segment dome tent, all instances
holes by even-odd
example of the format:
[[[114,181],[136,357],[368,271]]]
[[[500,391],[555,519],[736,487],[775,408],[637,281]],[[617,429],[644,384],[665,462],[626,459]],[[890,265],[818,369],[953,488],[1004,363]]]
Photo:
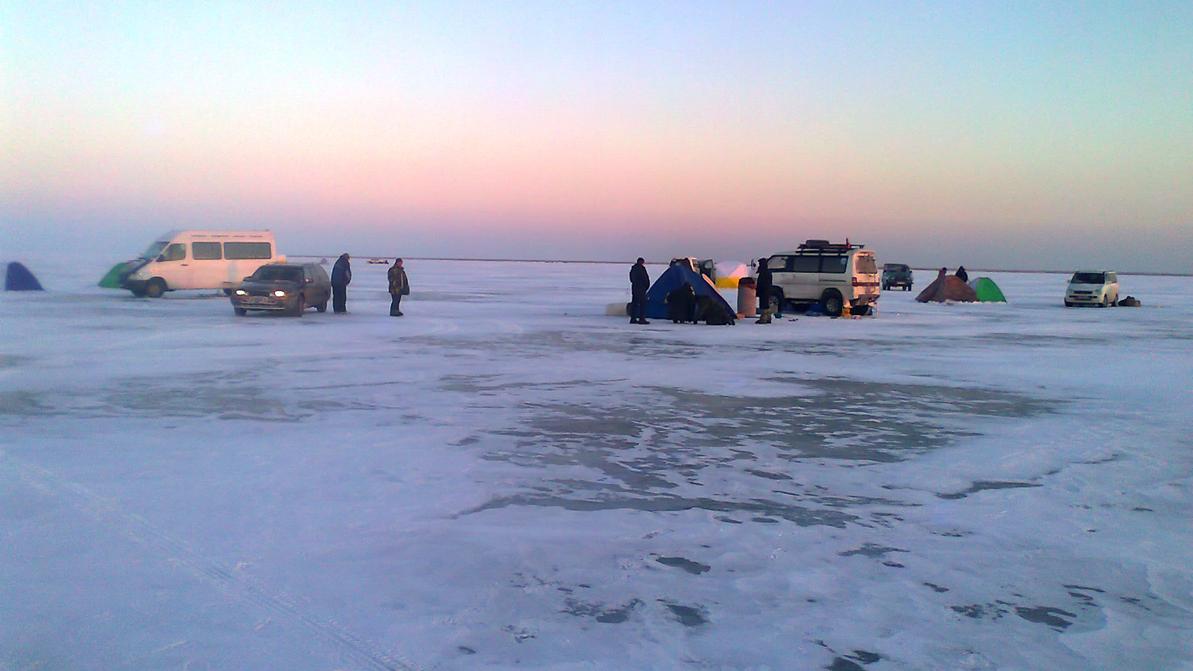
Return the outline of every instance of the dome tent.
[[[737,289],[740,279],[750,276],[750,269],[748,265],[743,263],[730,261],[719,261],[715,263],[716,275],[715,283],[718,288],[722,288]]]
[[[921,303],[932,302],[976,302],[978,298],[976,292],[964,281],[954,275],[949,275],[943,267],[939,272],[937,278],[916,297],[916,301]]]
[[[18,262],[12,262],[7,265],[5,287],[5,291],[44,291],[44,289],[35,276],[22,264]]]
[[[691,284],[697,297],[707,297],[723,307],[728,314],[735,314],[735,312],[707,276],[692,269],[691,264],[681,262],[673,264],[661,274],[647,292],[645,313],[647,317],[654,319],[664,319],[668,317],[667,305],[665,301],[667,294],[687,283]]]
[[[1007,302],[1005,296],[997,284],[990,277],[980,277],[971,281],[969,284],[974,290],[978,301],[983,302]]]

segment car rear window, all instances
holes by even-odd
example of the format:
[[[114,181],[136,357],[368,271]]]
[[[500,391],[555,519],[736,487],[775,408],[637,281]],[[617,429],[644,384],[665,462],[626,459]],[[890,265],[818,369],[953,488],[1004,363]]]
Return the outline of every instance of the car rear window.
[[[279,281],[277,280],[300,282],[303,280],[303,273],[301,268],[274,266],[263,266],[254,273],[254,278],[259,280],[268,281]]]
[[[878,272],[876,263],[874,257],[869,254],[859,254],[855,256],[855,272],[863,274],[875,274]]]

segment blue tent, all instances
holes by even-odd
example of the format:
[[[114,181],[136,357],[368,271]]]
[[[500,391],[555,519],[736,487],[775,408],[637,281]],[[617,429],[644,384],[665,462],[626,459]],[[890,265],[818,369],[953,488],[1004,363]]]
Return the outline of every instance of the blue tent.
[[[736,312],[721,295],[705,275],[694,271],[683,263],[677,263],[670,266],[654,283],[647,292],[646,314],[648,318],[659,319],[664,319],[668,317],[667,306],[665,300],[668,293],[681,287],[685,283],[691,284],[697,297],[706,296],[723,306],[727,313],[732,315]]]
[[[6,272],[5,291],[40,291],[44,290],[36,278],[23,264],[17,262],[13,262],[8,264]]]

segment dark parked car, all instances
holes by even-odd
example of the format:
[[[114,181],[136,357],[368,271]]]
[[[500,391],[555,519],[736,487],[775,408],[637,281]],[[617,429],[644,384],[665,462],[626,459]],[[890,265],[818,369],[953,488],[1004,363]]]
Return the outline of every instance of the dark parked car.
[[[908,265],[902,264],[884,264],[882,276],[882,290],[888,290],[895,286],[903,288],[906,291],[911,291],[913,283],[913,274]]]
[[[320,312],[325,312],[331,293],[330,280],[325,270],[318,264],[297,264],[282,263],[261,266],[234,291],[230,299],[236,315],[243,316],[250,310],[281,311],[293,316],[301,316],[306,309],[313,306]]]

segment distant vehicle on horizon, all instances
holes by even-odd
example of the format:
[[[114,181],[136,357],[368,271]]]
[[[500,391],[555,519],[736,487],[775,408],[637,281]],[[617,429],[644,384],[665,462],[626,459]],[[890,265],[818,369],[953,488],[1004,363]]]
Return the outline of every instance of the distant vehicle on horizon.
[[[229,298],[236,316],[245,316],[249,310],[279,311],[299,318],[307,308],[314,307],[320,312],[325,312],[331,295],[330,279],[323,267],[316,263],[298,264],[278,263],[261,266],[236,289]]]
[[[882,289],[887,290],[897,286],[906,291],[911,291],[913,284],[913,273],[909,266],[905,264],[888,263],[883,265],[882,282]]]
[[[777,253],[768,258],[768,264],[773,280],[772,299],[778,305],[791,304],[804,307],[818,302],[826,315],[839,317],[847,301],[853,314],[866,314],[879,298],[881,291],[880,276],[873,251],[864,249],[864,245],[846,243],[831,243],[825,240],[808,240],[794,251]]]
[[[230,295],[240,284],[241,279],[266,264],[286,261],[285,257],[277,254],[274,234],[268,230],[224,231],[181,230],[168,232],[159,237],[137,258],[116,265],[100,280],[99,287],[128,289],[134,296],[156,298],[168,291],[219,289]]]
[[[1067,287],[1064,301],[1065,307],[1084,306],[1111,307],[1117,304],[1119,297],[1119,285],[1116,271],[1097,270],[1095,271],[1077,271],[1071,278]]]

